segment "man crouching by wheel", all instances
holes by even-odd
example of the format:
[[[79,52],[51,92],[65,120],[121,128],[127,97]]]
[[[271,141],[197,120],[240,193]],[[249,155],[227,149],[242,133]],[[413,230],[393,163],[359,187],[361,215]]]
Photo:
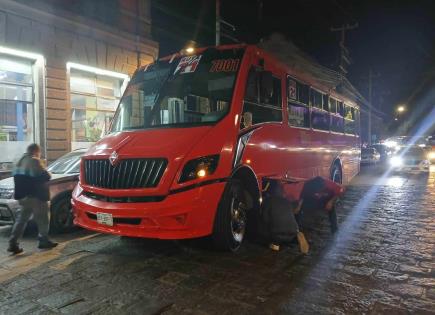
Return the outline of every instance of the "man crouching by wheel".
[[[309,246],[301,229],[304,209],[310,209],[314,207],[319,210],[324,209],[328,214],[332,234],[337,231],[337,220],[335,208],[335,204],[344,191],[341,185],[335,183],[330,180],[320,177],[316,177],[309,180],[299,180],[285,179],[267,178],[263,185],[263,191],[264,201],[260,210],[259,223],[259,233],[262,238],[270,243],[270,248],[274,250],[279,250],[279,244],[291,242],[296,236],[301,252],[305,254],[309,252]]]

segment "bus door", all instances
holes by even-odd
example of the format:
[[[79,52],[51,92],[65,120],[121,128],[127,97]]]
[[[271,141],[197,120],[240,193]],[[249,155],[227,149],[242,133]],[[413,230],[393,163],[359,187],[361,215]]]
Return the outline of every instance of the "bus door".
[[[248,162],[258,177],[273,175],[284,176],[286,169],[285,164],[286,154],[285,150],[286,144],[286,136],[283,129],[282,88],[282,83],[281,76],[277,73],[273,73],[269,71],[265,71],[260,67],[253,65],[249,70],[247,78],[245,93],[242,110],[242,117],[240,127],[240,135],[249,133],[249,145],[246,146],[243,154],[242,163]]]

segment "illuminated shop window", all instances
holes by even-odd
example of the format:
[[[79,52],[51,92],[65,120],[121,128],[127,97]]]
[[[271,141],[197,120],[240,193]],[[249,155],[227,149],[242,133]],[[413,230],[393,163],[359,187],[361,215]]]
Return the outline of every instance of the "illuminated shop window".
[[[77,65],[76,67],[69,65],[70,85],[70,93],[72,128],[72,150],[80,148],[87,148],[105,135],[108,131],[117,106],[128,79],[128,76],[122,74],[110,73],[107,71]]]
[[[14,163],[25,150],[28,144],[36,141],[35,136],[34,80],[33,73],[33,69],[35,61],[11,55],[0,54],[0,148],[2,155],[0,158],[0,172],[11,171]]]

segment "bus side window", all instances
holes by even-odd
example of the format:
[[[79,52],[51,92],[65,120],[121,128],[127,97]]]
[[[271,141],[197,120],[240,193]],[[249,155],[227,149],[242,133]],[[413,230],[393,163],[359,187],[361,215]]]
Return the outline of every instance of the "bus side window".
[[[324,94],[315,90],[311,89],[311,101],[310,99],[311,107],[311,126],[315,129],[329,131],[330,127],[330,116],[328,111],[329,107],[327,96]]]
[[[245,101],[249,101],[253,102],[258,103],[259,99],[259,86],[258,82],[259,82],[258,74],[257,70],[253,67],[249,70],[246,86],[245,97]]]
[[[355,130],[355,135],[359,136],[360,134],[360,111],[357,109],[355,109],[355,119],[356,123]]]
[[[288,122],[290,126],[301,127],[309,128],[310,120],[309,116],[308,97],[308,86],[304,85],[296,80],[289,76],[288,75],[287,84],[287,95],[288,117]]]
[[[261,91],[260,72],[254,66],[249,70],[246,86],[242,118],[241,128],[245,128],[250,127],[251,123],[250,121],[245,122],[243,117],[250,117],[252,120],[252,125],[267,122],[278,122],[282,121],[281,90],[280,79],[272,77],[272,84],[273,86],[271,94],[262,96]],[[245,113],[250,113],[250,115],[245,115]]]
[[[344,122],[342,114],[341,115],[342,109],[342,102],[339,101],[331,97],[330,98],[330,102],[331,122],[331,131],[336,132],[343,133],[344,131]]]
[[[281,107],[282,106],[281,99],[281,82],[280,78],[272,77],[272,91],[271,95],[260,95],[261,99],[261,103],[269,105]],[[264,82],[260,82],[260,91],[266,90],[261,87],[262,83]]]
[[[344,107],[344,114],[345,112],[344,121],[344,132],[347,134],[356,134],[356,129],[357,129],[356,125],[355,116],[355,108],[345,104]]]

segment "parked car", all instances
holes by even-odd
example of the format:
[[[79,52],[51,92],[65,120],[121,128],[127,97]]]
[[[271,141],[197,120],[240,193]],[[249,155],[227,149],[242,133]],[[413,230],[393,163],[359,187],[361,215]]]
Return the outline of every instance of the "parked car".
[[[430,168],[430,163],[427,151],[423,148],[418,146],[409,146],[402,148],[394,155],[390,158],[390,163],[393,170],[398,171],[416,171],[429,172]]]
[[[380,155],[380,162],[384,162],[388,160],[391,155],[393,154],[393,150],[386,145],[384,144],[375,144],[371,146],[370,147],[370,148],[374,148]]]
[[[74,228],[71,204],[71,194],[78,181],[78,177],[80,170],[80,163],[81,157],[86,151],[86,149],[80,149],[71,152],[61,157],[48,166],[48,170],[52,175],[49,185],[51,199],[50,206],[51,215],[50,224],[50,232],[58,233],[67,232]],[[0,181],[0,225],[13,224],[17,215],[20,210],[19,202],[13,198],[14,192],[14,185],[13,176]]]
[[[362,148],[361,151],[361,164],[368,165],[375,165],[380,162],[381,155],[380,154],[375,148],[371,147],[367,148]]]

